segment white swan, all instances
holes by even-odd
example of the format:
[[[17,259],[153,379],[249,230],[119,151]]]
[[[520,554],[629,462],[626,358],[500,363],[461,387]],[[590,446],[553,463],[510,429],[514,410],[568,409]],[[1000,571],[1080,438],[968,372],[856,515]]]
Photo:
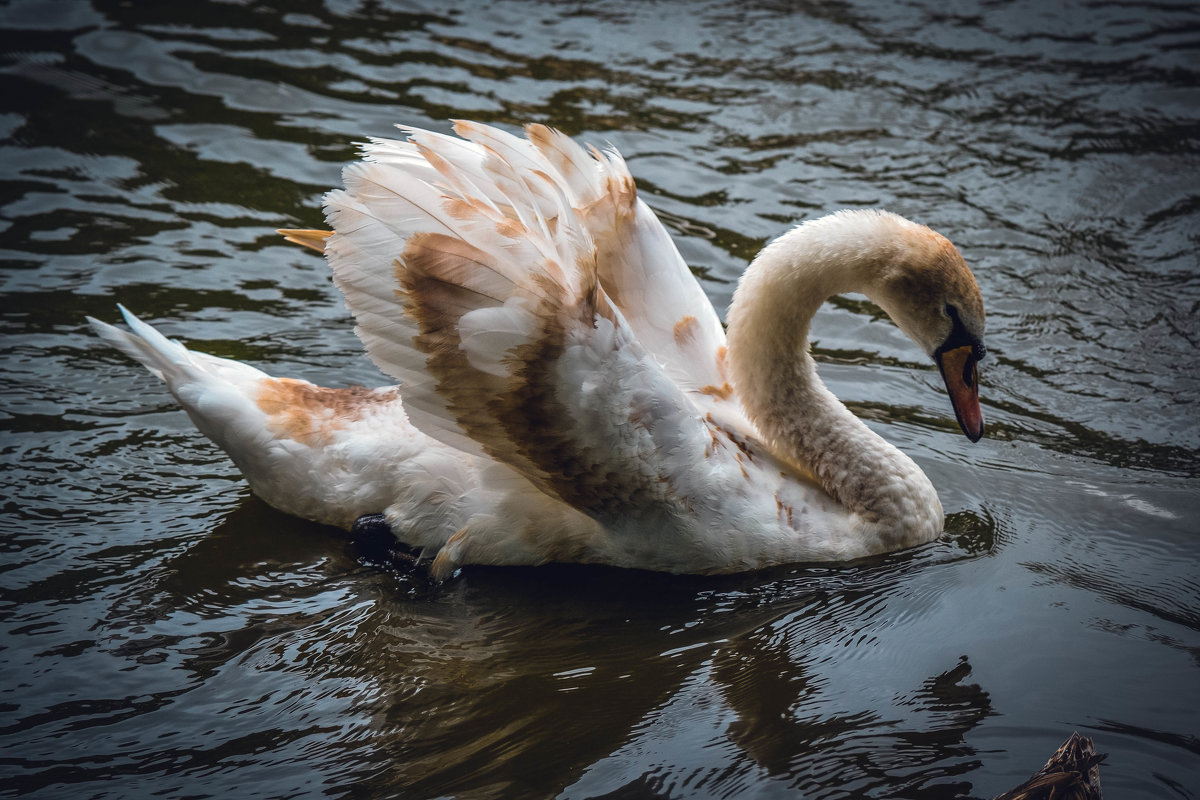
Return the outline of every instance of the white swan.
[[[345,528],[364,515],[382,513],[397,538],[429,558],[438,578],[465,564],[529,565],[555,561],[588,562],[681,573],[724,573],[789,562],[844,560],[916,545],[940,535],[944,515],[934,487],[914,462],[858,421],[821,383],[808,350],[808,323],[826,297],[853,290],[865,293],[938,363],[963,431],[974,441],[983,433],[975,379],[984,326],[984,307],[974,278],[953,244],[929,229],[883,211],[845,211],[801,224],[766,247],[745,271],[728,314],[728,340],[710,304],[653,212],[637,198],[633,180],[616,151],[585,151],[563,134],[532,124],[523,139],[483,125],[457,122],[455,137],[408,128],[408,141],[372,140],[325,202],[332,233],[288,230],[289,238],[325,252],[368,352],[379,367],[402,381],[404,404],[397,389],[330,389],[269,375],[242,364],[186,350],[123,310],[131,333],[91,319],[97,333],[161,377],[201,430],[227,451],[259,496],[282,511]]]

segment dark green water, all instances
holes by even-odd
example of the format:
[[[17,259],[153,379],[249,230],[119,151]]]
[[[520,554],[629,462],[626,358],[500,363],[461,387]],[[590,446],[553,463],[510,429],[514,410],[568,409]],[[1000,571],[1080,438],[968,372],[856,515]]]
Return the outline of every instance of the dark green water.
[[[1109,754],[1101,779],[1110,798],[1200,798],[1200,12],[1192,2],[427,3],[14,0],[0,5],[0,232],[3,500],[0,585],[0,796],[91,798],[555,798],[987,798],[1024,780],[1076,728]],[[115,320],[117,301],[197,348],[328,385],[387,383],[364,358],[321,259],[279,241],[275,227],[321,226],[320,199],[355,153],[353,142],[402,122],[445,129],[451,116],[515,126],[538,120],[621,151],[720,310],[753,252],[795,222],[842,207],[883,206],[945,232],[975,268],[990,312],[983,390],[988,437],[972,446],[958,432],[935,370],[870,305],[850,297],[825,308],[814,327],[825,380],[878,431],[912,455],[937,484],[951,518],[940,542],[867,565],[785,569],[715,581],[603,570],[469,570],[436,591],[380,563],[368,544],[276,513],[251,497],[229,461],[198,434],[152,377],[90,337],[84,314]]]

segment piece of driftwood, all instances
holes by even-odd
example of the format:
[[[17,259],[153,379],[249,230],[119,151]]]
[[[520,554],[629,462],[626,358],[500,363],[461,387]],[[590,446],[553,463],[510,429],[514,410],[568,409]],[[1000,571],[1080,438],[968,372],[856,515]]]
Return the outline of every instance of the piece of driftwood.
[[[1102,800],[1099,777],[1099,765],[1108,754],[1097,754],[1091,739],[1074,732],[1054,753],[1042,769],[1018,787],[996,796],[993,800]]]

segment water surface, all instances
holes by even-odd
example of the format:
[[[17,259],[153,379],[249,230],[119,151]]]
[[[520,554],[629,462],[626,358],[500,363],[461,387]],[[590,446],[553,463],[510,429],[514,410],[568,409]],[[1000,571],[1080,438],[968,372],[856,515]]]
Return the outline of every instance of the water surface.
[[[1096,739],[1112,798],[1200,797],[1200,368],[1200,70],[1200,12],[1188,2],[541,2],[144,3],[16,0],[0,8],[0,237],[3,499],[0,593],[0,795],[51,797],[564,797],[987,798],[1025,779],[1073,729]],[[675,578],[603,569],[469,570],[437,589],[384,563],[376,546],[278,514],[252,497],[230,462],[199,434],[153,378],[92,338],[82,317],[114,318],[117,301],[196,348],[327,385],[387,383],[364,356],[322,260],[278,240],[274,228],[321,226],[320,199],[362,139],[402,122],[445,130],[457,116],[506,126],[546,121],[590,143],[617,145],[719,310],[756,249],[798,221],[845,207],[883,207],[930,225],[955,240],[978,276],[989,311],[983,391],[988,437],[973,446],[959,434],[935,369],[861,297],[840,298],[821,312],[814,329],[823,378],[875,429],[913,456],[937,484],[950,518],[939,542],[865,564],[787,568],[722,579]]]

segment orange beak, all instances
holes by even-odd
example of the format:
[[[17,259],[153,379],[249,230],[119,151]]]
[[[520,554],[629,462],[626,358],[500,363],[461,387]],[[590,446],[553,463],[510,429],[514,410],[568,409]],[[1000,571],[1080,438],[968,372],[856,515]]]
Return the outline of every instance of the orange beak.
[[[983,422],[978,396],[978,378],[977,363],[973,346],[966,345],[943,351],[934,355],[943,378],[961,429],[970,441],[977,442],[983,434]]]

